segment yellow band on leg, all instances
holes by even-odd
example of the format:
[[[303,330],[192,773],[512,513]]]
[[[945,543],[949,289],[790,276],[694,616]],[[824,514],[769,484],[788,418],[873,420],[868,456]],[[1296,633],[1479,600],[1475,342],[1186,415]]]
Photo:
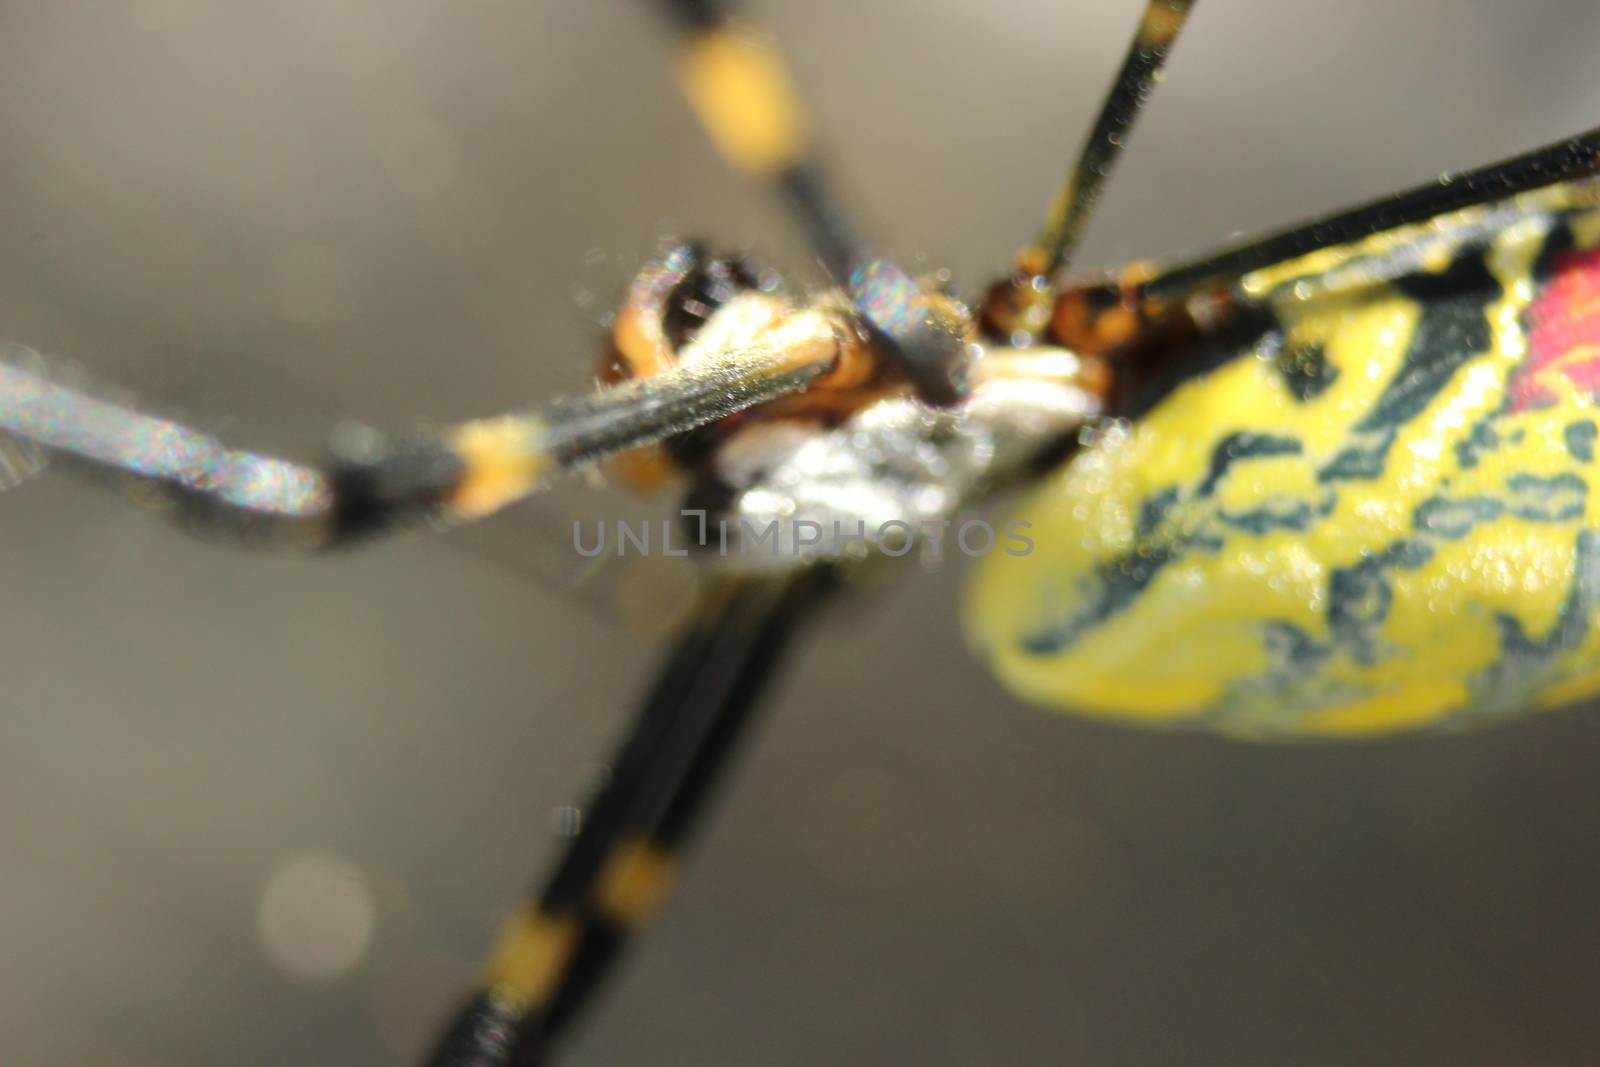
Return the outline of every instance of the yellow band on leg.
[[[760,175],[774,174],[799,161],[806,151],[807,136],[803,114],[777,51],[760,41],[725,30],[712,30],[694,37],[685,53],[681,71],[683,91],[719,152],[737,168]]]

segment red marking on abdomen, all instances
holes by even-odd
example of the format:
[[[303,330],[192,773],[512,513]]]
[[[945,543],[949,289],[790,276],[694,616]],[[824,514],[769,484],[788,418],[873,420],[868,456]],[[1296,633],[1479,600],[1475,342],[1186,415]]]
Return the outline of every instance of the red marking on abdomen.
[[[1553,376],[1564,376],[1576,389],[1592,398],[1600,398],[1600,249],[1566,253],[1557,258],[1552,278],[1525,313],[1524,320],[1528,335],[1528,352],[1525,362],[1514,371],[1509,384],[1510,411],[1515,412],[1552,405],[1558,401],[1558,390],[1554,387]]]

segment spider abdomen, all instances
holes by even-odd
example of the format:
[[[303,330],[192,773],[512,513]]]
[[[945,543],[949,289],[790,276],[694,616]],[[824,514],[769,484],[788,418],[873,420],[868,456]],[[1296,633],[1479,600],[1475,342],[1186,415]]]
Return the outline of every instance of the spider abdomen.
[[[1251,736],[1358,736],[1440,724],[1463,725],[1580,700],[1600,689],[1600,500],[1596,500],[1594,401],[1600,382],[1600,214],[1540,211],[1448,248],[1403,271],[1330,283],[1337,271],[1373,251],[1356,246],[1242,281],[1261,294],[1262,324],[1211,369],[1183,381],[1138,419],[1111,426],[1031,495],[1017,518],[1030,523],[1035,552],[984,559],[970,597],[969,631],[1004,683],[1029,700],[1139,723],[1202,726]]]

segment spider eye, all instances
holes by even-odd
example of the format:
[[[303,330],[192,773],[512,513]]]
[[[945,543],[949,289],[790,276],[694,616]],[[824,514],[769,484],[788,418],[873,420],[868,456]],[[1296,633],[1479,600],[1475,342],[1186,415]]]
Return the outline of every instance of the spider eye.
[[[744,292],[777,293],[782,287],[775,272],[764,270],[742,255],[720,256],[709,254],[700,243],[670,244],[633,279],[601,361],[601,380],[611,385],[630,378],[650,378],[673,366],[678,352],[693,340],[715,313]]]
[[[662,328],[668,344],[675,350],[683,348],[716,311],[742,292],[761,289],[762,272],[743,256],[721,257],[707,255],[697,249],[694,264],[672,290],[662,308]]]

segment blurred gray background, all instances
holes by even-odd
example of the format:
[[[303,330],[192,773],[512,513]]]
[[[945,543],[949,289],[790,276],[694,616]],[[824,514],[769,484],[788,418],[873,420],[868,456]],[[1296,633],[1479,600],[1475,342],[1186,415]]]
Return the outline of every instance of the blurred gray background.
[[[834,619],[799,656],[681,888],[571,1052],[576,1064],[1574,1064],[1595,1062],[1600,971],[1600,713],[1567,713],[1480,736],[1289,750],[1123,731],[1019,707],[965,655],[955,612],[960,574],[907,571]],[[654,642],[606,613],[527,577],[567,505],[560,497],[500,528],[492,544],[423,535],[311,561],[240,554],[192,542],[111,494],[46,477],[0,498],[0,1055],[6,1067],[408,1063],[467,984],[497,923],[557,846],[557,811],[586,790],[650,669]],[[657,25],[626,0],[273,0],[265,2],[5,0],[0,6],[0,335],[70,359],[243,441],[306,453],[345,415],[388,426],[497,411],[586,383],[603,313],[663,231],[712,234],[790,265],[802,259],[764,197],[722,172],[674,95]],[[1531,147],[1600,122],[1600,9],[1566,0],[1503,4],[1206,0],[1084,250],[1086,264],[1187,251]],[[883,246],[975,285],[1028,235],[1136,21],[1136,0],[757,4],[789,46],[849,187]]]

